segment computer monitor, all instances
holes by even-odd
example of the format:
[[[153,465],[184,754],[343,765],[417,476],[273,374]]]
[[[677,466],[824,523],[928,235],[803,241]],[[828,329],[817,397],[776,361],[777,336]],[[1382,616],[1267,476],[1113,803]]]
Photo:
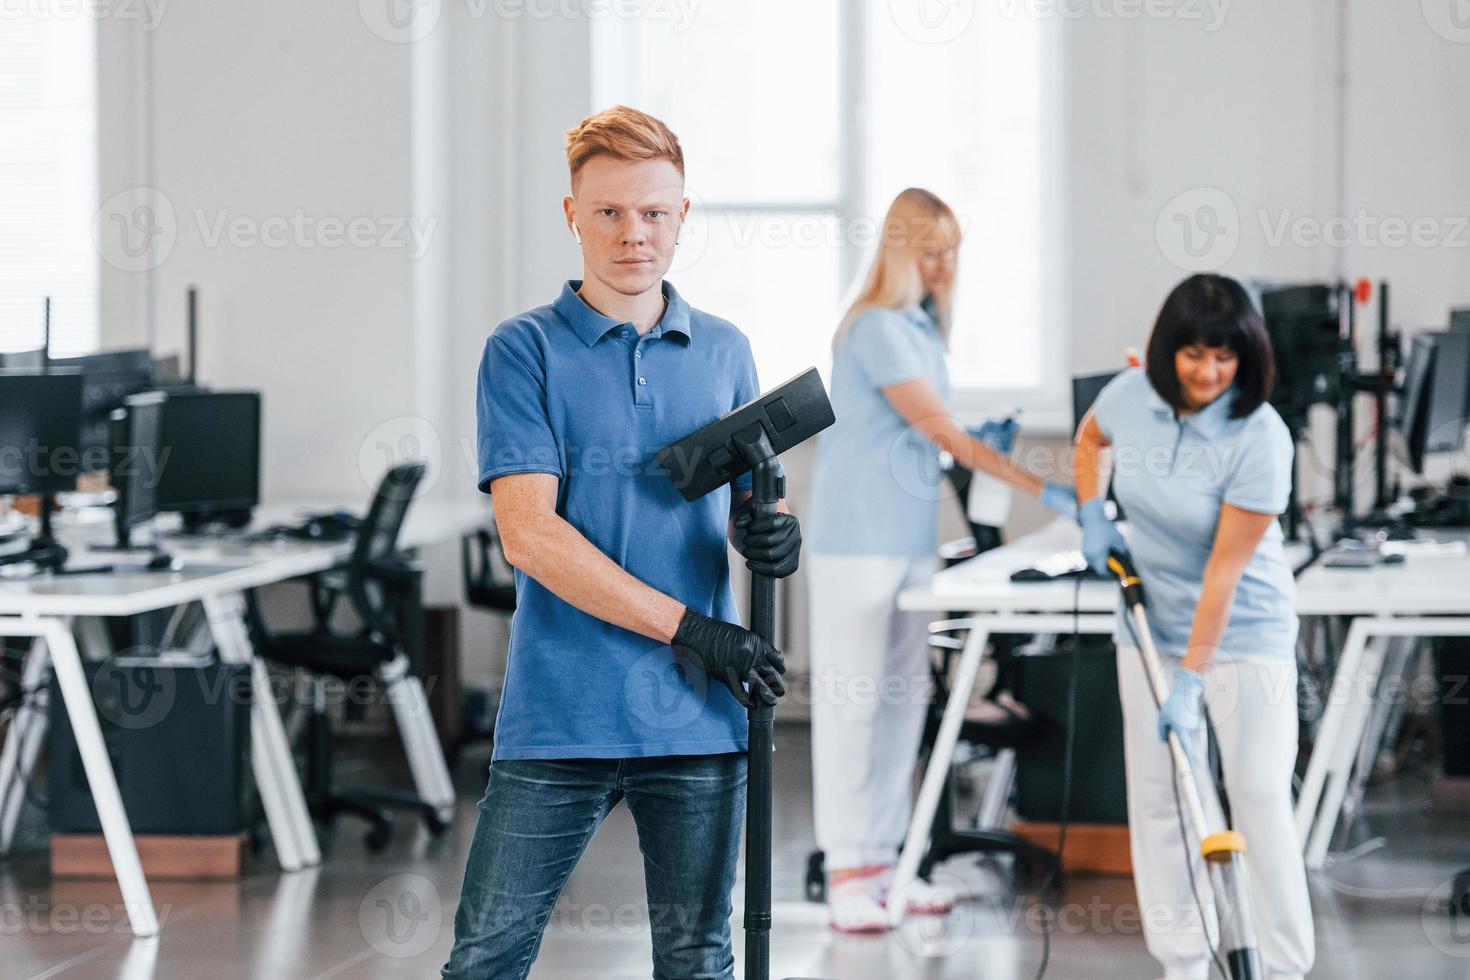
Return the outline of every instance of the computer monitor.
[[[112,422],[112,461],[109,480],[115,492],[114,513],[118,549],[129,549],[131,530],[148,522],[158,513],[158,492],[161,469],[164,462],[162,450],[164,395],[155,391],[127,398],[123,408],[114,412]]]
[[[1467,413],[1470,409],[1470,332],[1423,332],[1412,336],[1405,364],[1405,374],[1393,426],[1394,438],[1392,444],[1394,453],[1415,472],[1423,474],[1426,454],[1444,452],[1458,452],[1462,445]]]
[[[1450,330],[1453,332],[1470,332],[1470,308],[1452,309],[1450,320]]]
[[[0,495],[52,494],[74,490],[80,473],[78,453],[83,397],[83,376],[76,370],[54,370],[48,373],[25,370],[0,369]]]
[[[1107,372],[1095,374],[1077,376],[1072,379],[1073,426],[1072,431],[1074,435],[1080,428],[1083,419],[1102,390],[1120,372]]]
[[[157,494],[158,510],[183,513],[186,527],[192,528],[216,520],[240,526],[248,522],[251,510],[259,501],[261,399],[259,392],[169,391],[163,404],[161,441],[163,458]]]
[[[1341,383],[1338,355],[1343,349],[1337,289],[1326,285],[1263,286],[1260,297],[1262,319],[1275,353],[1276,383],[1271,402],[1288,424],[1295,430],[1305,425],[1307,411],[1314,403],[1336,404]]]
[[[128,396],[148,390],[152,387],[153,363],[148,350],[122,350],[64,358],[52,358],[49,363],[52,368],[72,368],[80,370],[84,379],[80,452],[84,471],[103,471],[109,468],[111,454],[111,417],[113,412],[121,407]]]

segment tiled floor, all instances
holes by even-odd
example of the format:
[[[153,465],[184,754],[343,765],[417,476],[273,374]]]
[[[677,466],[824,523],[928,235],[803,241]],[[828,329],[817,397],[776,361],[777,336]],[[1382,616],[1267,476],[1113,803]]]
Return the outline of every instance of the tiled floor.
[[[33,848],[0,864],[0,978],[291,978],[436,976],[450,945],[453,913],[488,753],[469,751],[455,772],[463,793],[459,820],[445,837],[431,841],[420,827],[405,828],[382,856],[366,853],[357,822],[344,820],[321,867],[290,876],[273,872],[267,860],[243,883],[153,885],[164,927],[158,941],[131,942],[114,888],[99,882],[52,882],[46,874],[44,852]],[[943,868],[973,895],[946,920],[918,920],[886,938],[840,938],[827,929],[822,907],[800,901],[805,855],[813,847],[806,728],[778,729],[773,978],[978,978],[1005,980],[1033,977],[1043,952],[1036,904],[1011,890],[1005,871],[957,858]],[[1405,776],[1374,791],[1357,839],[1384,834],[1384,846],[1312,878],[1319,950],[1316,978],[1470,978],[1470,927],[1456,932],[1438,905],[1455,870],[1470,865],[1470,838],[1461,822],[1428,815],[1424,780]],[[540,980],[645,978],[651,975],[639,858],[631,820],[621,807],[603,825],[562,898],[531,976]],[[1158,973],[1139,936],[1132,887],[1128,880],[1076,877],[1066,887],[1063,910],[1051,937],[1050,978],[1154,978]],[[30,841],[44,842],[32,814]],[[736,952],[742,951],[736,912]]]

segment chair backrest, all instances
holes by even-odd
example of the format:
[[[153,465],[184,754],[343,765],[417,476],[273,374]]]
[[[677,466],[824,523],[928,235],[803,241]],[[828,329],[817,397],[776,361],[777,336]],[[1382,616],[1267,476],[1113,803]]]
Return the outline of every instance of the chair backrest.
[[[427,468],[425,463],[414,461],[396,465],[387,472],[378,485],[367,515],[358,531],[352,561],[363,562],[394,557],[398,550],[398,538],[409,507]]]
[[[505,559],[502,545],[497,531],[487,528],[462,538],[462,566],[466,600],[471,605],[503,613],[513,612],[516,607],[516,599],[513,569]]]
[[[354,550],[347,567],[347,592],[358,614],[370,628],[388,635],[396,642],[406,642],[402,632],[401,613],[380,581],[375,580],[371,567],[374,562],[395,560],[399,551],[398,539],[408,510],[427,468],[423,462],[414,461],[396,465],[385,474],[376,490],[367,515],[358,531]]]

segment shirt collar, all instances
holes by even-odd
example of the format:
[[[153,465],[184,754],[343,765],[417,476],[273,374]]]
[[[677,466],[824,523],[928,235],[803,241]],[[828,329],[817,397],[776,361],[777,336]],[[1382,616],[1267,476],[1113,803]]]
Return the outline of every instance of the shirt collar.
[[[1180,421],[1188,425],[1206,439],[1215,439],[1221,435],[1230,420],[1230,412],[1237,394],[1237,387],[1233,383],[1206,407],[1191,415],[1183,416]],[[1148,388],[1147,403],[1149,408],[1158,413],[1166,415],[1171,418],[1175,417],[1174,410],[1150,384]]]
[[[605,315],[589,306],[576,292],[582,287],[583,280],[568,280],[552,306],[573,329],[586,346],[591,347],[609,331],[627,325],[627,321],[620,321]],[[691,308],[668,281],[663,281],[662,293],[667,302],[663,317],[649,332],[649,336],[659,337],[664,333],[680,333],[687,341],[692,340]]]
[[[933,327],[937,325],[930,308],[927,304],[915,304],[899,311],[900,315],[911,322],[922,327]]]

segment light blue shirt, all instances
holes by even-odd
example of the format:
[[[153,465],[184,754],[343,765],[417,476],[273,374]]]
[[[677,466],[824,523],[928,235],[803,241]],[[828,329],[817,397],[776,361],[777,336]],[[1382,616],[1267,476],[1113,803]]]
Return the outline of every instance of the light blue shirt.
[[[818,553],[894,556],[933,556],[937,547],[937,501],[948,493],[937,446],[905,422],[880,389],[920,378],[928,379],[947,403],[950,391],[944,339],[935,320],[921,305],[902,310],[875,308],[862,313],[851,325],[834,354],[830,398],[837,421],[818,437],[812,498],[805,524],[806,547]]]
[[[653,460],[657,451],[759,395],[750,343],[733,324],[690,307],[667,281],[662,286],[668,304],[660,322],[640,336],[631,324],[596,312],[577,295],[580,281],[569,281],[555,302],[515,316],[498,325],[485,344],[478,376],[478,487],[488,492],[492,480],[512,473],[545,473],[558,477],[556,512],[631,575],[711,618],[739,622],[729,578],[727,532],[732,491],[724,486],[693,502],[685,502],[671,477]],[[506,677],[495,732],[494,759],[616,758],[727,753],[746,750],[747,714],[723,684],[713,681],[668,645],[582,612],[518,569]],[[749,474],[733,482],[737,490],[750,489]]]
[[[1202,590],[1203,571],[1213,545],[1222,503],[1258,513],[1281,514],[1287,507],[1295,451],[1288,429],[1272,407],[1264,403],[1243,419],[1229,417],[1235,393],[1233,386],[1198,413],[1180,418],[1152,386],[1142,368],[1123,371],[1098,396],[1094,408],[1096,423],[1112,445],[1114,493],[1126,513],[1128,546],[1144,584],[1150,628],[1160,653],[1182,655],[1187,647],[1194,615]],[[1293,657],[1298,628],[1294,579],[1285,555],[1280,524],[1272,522],[1241,575],[1220,646],[1222,655]],[[1124,623],[1122,602],[1114,637],[1119,644],[1135,645]]]

